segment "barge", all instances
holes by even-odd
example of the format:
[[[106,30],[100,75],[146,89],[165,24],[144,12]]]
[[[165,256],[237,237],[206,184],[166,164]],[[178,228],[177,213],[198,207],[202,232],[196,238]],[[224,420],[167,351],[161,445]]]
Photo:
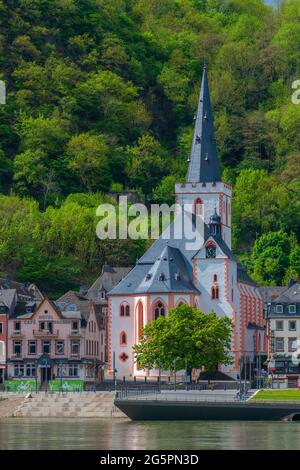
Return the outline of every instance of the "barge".
[[[191,401],[148,399],[130,399],[116,399],[114,403],[122,412],[132,420],[161,420],[191,420],[238,421],[278,421],[282,420],[289,421],[300,421],[300,403],[284,402],[257,402],[253,401],[241,402],[228,402]]]

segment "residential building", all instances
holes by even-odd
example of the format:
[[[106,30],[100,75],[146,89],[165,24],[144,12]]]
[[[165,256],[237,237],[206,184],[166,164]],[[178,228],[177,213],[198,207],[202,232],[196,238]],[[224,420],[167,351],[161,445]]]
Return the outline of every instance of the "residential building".
[[[36,301],[42,300],[43,296],[35,284],[31,283],[21,283],[13,281],[9,276],[0,279],[0,384],[3,384],[6,375],[7,357],[8,322],[9,318],[15,314],[18,310],[22,311],[26,311],[26,308]]]
[[[261,288],[260,290],[264,298],[264,312],[266,323],[266,334],[267,342],[268,364],[269,370],[276,376],[286,377],[292,381],[297,382],[300,375],[300,356],[298,360],[298,354],[300,355],[300,281],[291,284],[287,287],[275,287]]]
[[[100,327],[98,318],[92,304],[83,312],[78,310],[76,304],[58,305],[48,299],[45,299],[41,302],[37,302],[26,308],[26,312],[15,314],[8,320],[8,349],[7,353],[8,379],[25,378],[35,378],[41,383],[60,378],[76,378],[81,379],[88,383],[98,380],[101,373],[100,360]]]

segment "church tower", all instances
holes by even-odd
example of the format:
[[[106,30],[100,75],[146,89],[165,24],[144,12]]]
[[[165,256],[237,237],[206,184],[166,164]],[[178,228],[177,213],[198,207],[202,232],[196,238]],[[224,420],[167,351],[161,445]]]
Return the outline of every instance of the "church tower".
[[[220,218],[220,229],[221,235],[227,246],[231,249],[231,200],[232,194],[231,187],[221,181],[221,174],[218,160],[214,126],[206,67],[204,66],[201,88],[196,118],[193,138],[190,155],[188,160],[189,164],[185,185],[177,184],[175,185],[176,202],[181,205],[190,204],[196,216],[202,217],[205,223],[209,225],[211,218],[216,211]]]

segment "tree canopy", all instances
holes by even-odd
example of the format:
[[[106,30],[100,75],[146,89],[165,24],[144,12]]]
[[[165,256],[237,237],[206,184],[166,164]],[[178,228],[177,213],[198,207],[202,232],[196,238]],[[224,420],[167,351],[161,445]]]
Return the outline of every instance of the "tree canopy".
[[[175,359],[177,369],[185,369],[185,360],[189,369],[205,367],[206,370],[215,370],[218,364],[229,364],[231,361],[230,352],[232,323],[230,319],[226,317],[218,318],[215,313],[204,313],[193,307],[186,305],[182,305],[170,310],[167,317],[161,316],[146,325],[143,331],[143,335],[139,343],[134,346],[135,357],[140,369],[158,367],[164,370],[173,370]]]
[[[234,192],[233,215],[233,246],[251,270],[250,252],[256,239],[270,232],[284,231],[289,238],[294,233],[293,246],[297,252],[300,235],[299,187],[300,183],[300,105],[292,104],[293,82],[300,77],[299,0],[283,0],[279,8],[271,8],[260,0],[18,0],[0,0],[0,79],[6,81],[7,95],[6,106],[0,106],[0,193],[12,198],[11,205],[35,206],[33,225],[39,224],[43,212],[50,208],[53,215],[57,210],[59,232],[65,224],[59,218],[64,200],[74,194],[106,192],[115,187],[144,192],[147,202],[173,202],[173,181],[184,181],[191,142],[194,116],[199,92],[203,62],[207,63],[214,112],[218,150],[224,180],[233,185]],[[18,263],[0,255],[0,269],[14,275],[18,266],[26,277],[35,273],[26,267],[26,256]],[[1,234],[0,247],[7,246],[12,235],[6,230]],[[127,254],[120,249],[117,264],[126,264]],[[265,283],[272,283],[277,274],[263,277]],[[3,220],[11,220],[4,204]],[[259,277],[255,269],[252,274]]]

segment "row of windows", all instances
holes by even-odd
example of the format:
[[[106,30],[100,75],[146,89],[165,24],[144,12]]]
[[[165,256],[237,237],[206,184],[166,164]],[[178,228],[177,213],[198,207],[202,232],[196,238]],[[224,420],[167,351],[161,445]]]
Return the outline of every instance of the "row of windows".
[[[61,355],[65,353],[65,340],[59,340],[55,342],[55,355]],[[37,349],[38,342],[33,340],[28,342],[28,355],[37,355]],[[79,355],[80,349],[80,345],[79,341],[73,340],[70,343],[71,351],[71,355]],[[22,347],[23,345],[21,341],[14,341],[13,346],[13,352],[17,357],[22,355]],[[41,341],[41,352],[44,354],[51,354],[51,341]]]
[[[36,365],[33,363],[28,363],[26,364],[16,364],[14,367],[14,376],[19,378],[24,377],[36,377]],[[77,377],[79,376],[78,369],[78,365],[76,364],[70,364],[66,371],[65,366],[58,366],[57,372],[57,376],[60,377],[66,376],[67,372],[69,377]]]
[[[296,305],[292,304],[290,305],[288,305],[288,313],[292,314],[296,314]],[[280,304],[277,304],[275,308],[276,313],[283,313],[284,311],[284,306]]]
[[[90,332],[96,332],[96,322],[94,321],[89,321],[88,326],[89,333]]]
[[[99,342],[97,341],[90,340],[86,340],[86,354],[89,355],[94,355],[98,356],[99,354]]]
[[[292,320],[288,321],[288,330],[291,331],[296,331],[297,327],[297,321],[295,320]],[[276,331],[283,331],[284,329],[284,321],[282,320],[276,320],[276,322],[275,327]]]
[[[165,316],[166,312],[165,307],[163,303],[159,301],[159,302],[156,303],[153,309],[154,317],[156,319],[160,316]],[[123,317],[129,317],[130,315],[130,306],[127,304],[122,304],[120,307],[120,316]],[[182,301],[178,303],[178,306],[182,305],[184,302],[183,303]]]
[[[285,338],[281,337],[282,338],[275,338],[275,352],[284,352],[285,348]],[[289,338],[288,339],[288,351],[291,352],[296,351],[297,349],[297,337],[291,337]]]
[[[53,322],[51,321],[40,321],[39,324],[39,331],[41,332],[46,331],[50,333],[53,333]],[[15,321],[14,324],[14,332],[20,332],[21,330],[21,322],[19,321]],[[78,331],[79,327],[79,322],[77,321],[72,321],[71,325],[72,331]]]

